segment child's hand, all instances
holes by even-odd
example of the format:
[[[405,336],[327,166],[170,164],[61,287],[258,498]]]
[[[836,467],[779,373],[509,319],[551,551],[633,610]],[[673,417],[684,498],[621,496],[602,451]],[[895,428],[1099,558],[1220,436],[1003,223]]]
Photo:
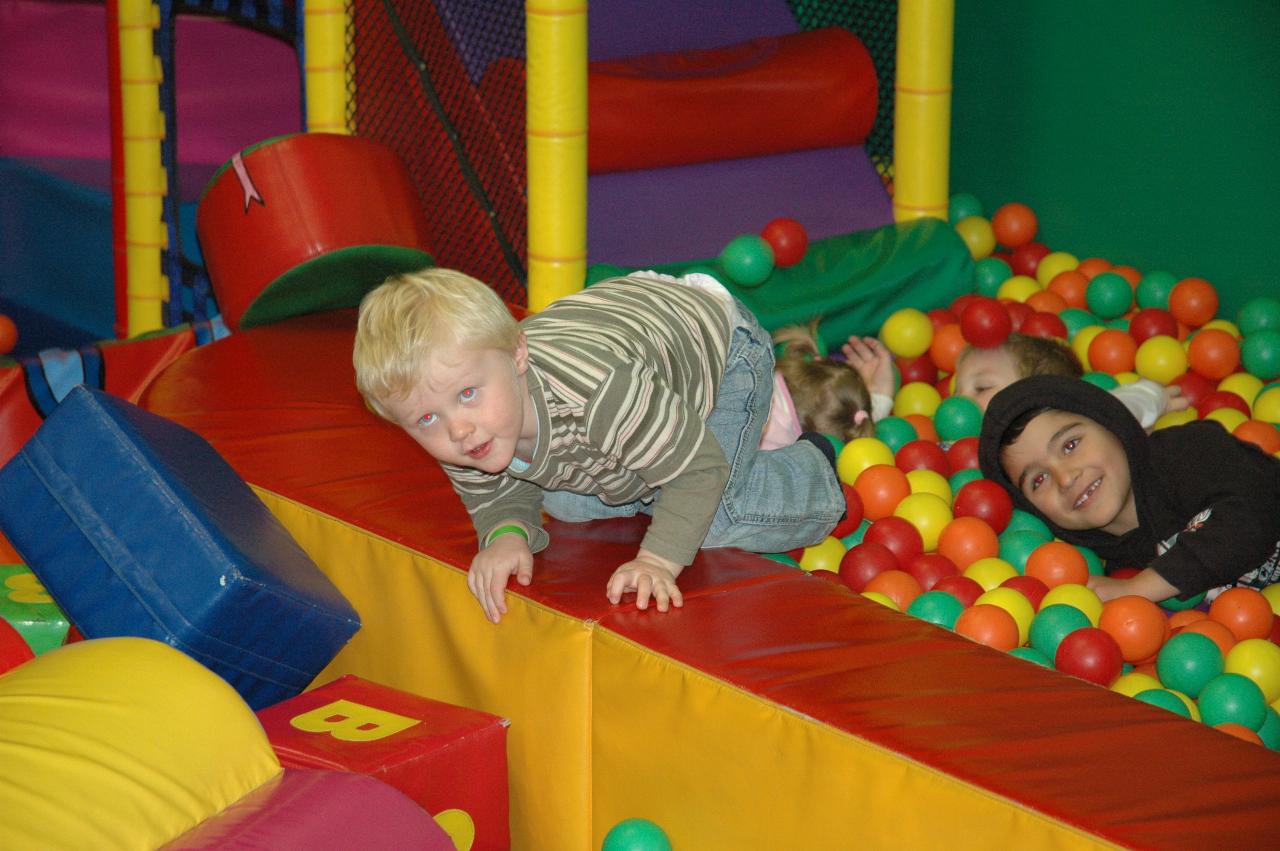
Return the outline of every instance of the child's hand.
[[[1159,602],[1179,594],[1179,590],[1170,584],[1151,568],[1146,568],[1131,577],[1123,578],[1095,575],[1089,576],[1088,587],[1096,593],[1101,601],[1105,602],[1123,596],[1134,595],[1144,597],[1155,602]]]
[[[533,557],[527,542],[518,535],[506,534],[499,536],[473,558],[467,580],[469,589],[479,602],[488,620],[496,624],[506,612],[505,591],[509,577],[514,574],[519,584],[526,586],[531,585]]]
[[[1183,395],[1180,387],[1176,385],[1171,385],[1162,388],[1163,398],[1163,407],[1161,415],[1178,411],[1184,410],[1190,407],[1190,402],[1188,398]]]
[[[841,348],[849,364],[860,374],[871,393],[886,396],[892,396],[894,391],[894,379],[892,367],[892,356],[882,342],[872,337],[859,338],[852,335]]]
[[[611,603],[618,604],[623,594],[634,591],[637,595],[636,603],[637,609],[646,610],[652,597],[659,612],[667,612],[670,606],[683,607],[683,597],[675,581],[683,568],[676,563],[641,549],[636,558],[620,566],[609,579],[606,590],[607,596]]]

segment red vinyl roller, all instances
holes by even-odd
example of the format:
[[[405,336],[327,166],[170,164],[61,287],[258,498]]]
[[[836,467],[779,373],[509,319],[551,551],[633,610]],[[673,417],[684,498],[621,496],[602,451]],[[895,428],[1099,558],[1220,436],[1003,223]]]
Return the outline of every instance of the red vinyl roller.
[[[862,143],[872,128],[877,110],[877,78],[870,55],[857,36],[838,26],[758,39],[719,48],[656,54],[590,63],[588,70],[589,135],[588,148],[589,172],[598,173],[663,167]]]
[[[357,305],[364,293],[391,275],[431,264],[426,218],[406,167],[393,151],[374,141],[360,137],[331,134],[298,134],[270,139],[235,155],[211,180],[198,204],[197,231],[214,292],[225,323],[233,330],[252,327],[311,312]]]

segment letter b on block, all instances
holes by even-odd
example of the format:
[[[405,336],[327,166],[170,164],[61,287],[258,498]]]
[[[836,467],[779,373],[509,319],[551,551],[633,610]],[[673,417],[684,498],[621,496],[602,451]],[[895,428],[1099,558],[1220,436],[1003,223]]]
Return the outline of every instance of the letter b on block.
[[[337,739],[350,742],[369,742],[389,737],[419,724],[420,720],[340,699],[289,719],[291,726],[302,731],[314,733],[327,733]]]

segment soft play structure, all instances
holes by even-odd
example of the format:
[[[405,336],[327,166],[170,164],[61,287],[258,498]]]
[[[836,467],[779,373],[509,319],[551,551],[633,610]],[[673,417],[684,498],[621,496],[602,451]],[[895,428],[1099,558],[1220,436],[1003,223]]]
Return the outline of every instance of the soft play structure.
[[[445,475],[407,435],[371,414],[355,390],[351,356],[359,285],[330,298],[295,283],[320,281],[377,240],[343,229],[333,203],[295,206],[296,229],[277,219],[271,193],[347,198],[315,152],[342,139],[362,148],[361,164],[394,152],[418,195],[423,221],[391,217],[401,248],[485,278],[521,316],[569,286],[641,265],[672,273],[710,267],[728,240],[782,214],[803,221],[813,242],[805,258],[758,288],[734,288],[771,325],[822,318],[824,338],[875,332],[899,307],[936,308],[973,289],[974,259],[953,228],[927,214],[946,207],[947,75],[906,61],[914,49],[949,67],[951,3],[618,2],[570,3],[352,1],[341,5],[264,4],[291,16],[308,8],[338,27],[345,66],[307,60],[319,40],[334,57],[333,29],[303,39],[303,67],[323,74],[343,117],[327,137],[276,129],[228,149],[201,199],[200,242],[210,260],[212,294],[235,332],[200,346],[181,329],[160,335],[163,362],[123,390],[140,410],[123,414],[95,390],[51,395],[48,411],[29,400],[22,365],[0,372],[0,392],[26,404],[0,459],[35,494],[27,437],[65,401],[125,417],[147,445],[163,423],[201,438],[242,481],[360,620],[349,641],[330,638],[331,658],[296,699],[362,681],[460,707],[510,721],[506,739],[510,848],[592,851],[621,820],[649,818],[681,849],[778,848],[1262,848],[1275,844],[1280,766],[1275,752],[883,607],[831,577],[734,550],[704,550],[681,576],[684,607],[662,614],[607,602],[602,589],[614,568],[632,556],[645,529],[643,518],[548,526],[552,544],[536,557],[533,585],[510,588],[501,625],[487,623],[466,586],[476,533]],[[280,764],[254,735],[244,698],[210,675],[246,744],[219,749],[226,762],[247,749],[252,767],[178,818],[158,805],[142,848],[170,841],[277,777]],[[178,666],[156,641],[93,637],[25,661],[0,678],[0,720],[29,718],[26,682],[46,669],[110,652]],[[116,711],[143,726],[155,710],[193,718],[212,714],[169,692],[166,674],[146,667],[126,679],[146,687]],[[74,799],[31,792],[54,809],[112,804],[81,783]],[[35,566],[58,556],[34,533],[18,547]],[[796,86],[734,100],[732,82]],[[194,734],[170,755],[141,751],[139,764],[211,745]],[[327,805],[315,802],[317,822],[290,815],[275,822],[323,829]],[[92,475],[96,453],[65,438],[74,459]],[[540,104],[556,80],[573,88],[561,104]],[[19,737],[0,746],[35,760]],[[9,508],[5,528],[25,526],[19,508]],[[287,242],[299,233],[324,235],[310,246]],[[144,543],[147,529],[118,519]]]

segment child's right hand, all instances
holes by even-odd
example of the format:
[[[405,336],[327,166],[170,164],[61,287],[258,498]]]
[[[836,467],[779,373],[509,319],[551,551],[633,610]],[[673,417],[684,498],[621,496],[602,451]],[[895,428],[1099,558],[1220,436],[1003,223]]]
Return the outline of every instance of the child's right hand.
[[[871,393],[891,397],[894,393],[894,378],[892,366],[892,355],[881,341],[873,337],[861,337],[851,336],[841,348],[847,361],[860,375]]]
[[[524,586],[531,585],[533,557],[527,541],[518,535],[506,534],[496,538],[473,558],[467,578],[468,588],[481,605],[488,620],[496,624],[506,612],[505,591],[510,576],[514,574],[518,583]]]
[[[1170,385],[1162,388],[1163,398],[1163,409],[1161,415],[1174,412],[1184,410],[1190,407],[1190,402],[1188,398],[1183,395],[1180,387],[1176,385]]]

